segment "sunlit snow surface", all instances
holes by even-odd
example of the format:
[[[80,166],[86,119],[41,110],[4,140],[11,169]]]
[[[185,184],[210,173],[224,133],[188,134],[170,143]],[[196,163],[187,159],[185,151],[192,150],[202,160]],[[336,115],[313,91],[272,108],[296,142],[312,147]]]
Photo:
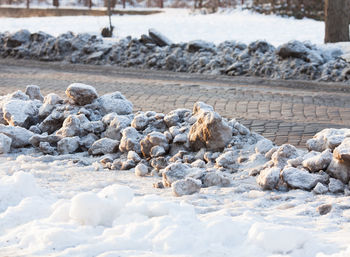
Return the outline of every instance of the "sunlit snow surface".
[[[270,43],[277,46],[291,40],[310,41],[315,44],[319,44],[323,43],[324,37],[324,23],[322,22],[309,19],[298,20],[293,18],[284,18],[272,15],[270,16],[253,13],[246,11],[235,11],[215,14],[203,15],[191,15],[188,10],[177,10],[167,9],[164,13],[146,16],[136,15],[112,16],[112,22],[116,29],[116,33],[117,37],[122,38],[128,36],[139,37],[143,34],[147,34],[149,28],[154,28],[161,32],[174,42],[187,42],[191,40],[200,39],[216,43],[217,44],[227,40],[234,40],[249,44],[253,41],[258,40],[266,40]],[[27,29],[32,32],[43,31],[55,36],[68,31],[72,31],[76,33],[85,33],[100,34],[101,28],[108,26],[108,17],[103,17],[80,16],[76,17],[57,17],[23,18],[18,19],[8,18],[0,18],[0,32],[8,31],[13,32],[23,29]]]
[[[350,250],[346,248],[350,243],[350,198],[342,196],[316,196],[312,193],[297,190],[283,193],[263,191],[256,185],[254,178],[242,173],[234,175],[233,185],[226,188],[213,187],[202,189],[200,193],[180,198],[173,197],[170,189],[154,189],[151,184],[161,179],[154,177],[139,178],[131,171],[119,171],[95,170],[93,163],[98,160],[81,154],[62,156],[58,158],[38,156],[30,152],[22,154],[13,154],[0,157],[0,256],[171,256],[345,256],[349,256]],[[325,203],[333,204],[333,210],[323,217],[318,214],[315,207]]]

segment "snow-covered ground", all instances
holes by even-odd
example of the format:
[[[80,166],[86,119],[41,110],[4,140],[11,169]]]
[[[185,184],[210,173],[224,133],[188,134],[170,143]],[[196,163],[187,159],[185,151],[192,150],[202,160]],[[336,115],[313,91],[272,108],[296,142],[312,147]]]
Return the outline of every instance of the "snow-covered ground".
[[[53,157],[32,157],[29,153],[0,156],[0,242],[1,256],[133,256],[290,256],[345,257],[350,255],[350,197],[325,195],[317,196],[309,192],[294,190],[286,193],[263,191],[256,185],[254,178],[238,174],[231,188],[209,187],[196,194],[179,198],[173,197],[169,189],[154,189],[150,185],[158,179],[153,177],[139,178],[130,171],[95,171],[94,167],[81,165],[84,161],[84,155]],[[316,207],[325,203],[334,205],[332,211],[323,217],[318,214]]]
[[[130,15],[132,16],[112,16],[112,22],[116,29],[116,35],[120,38],[128,36],[139,37],[143,34],[147,34],[149,28],[154,28],[166,36],[174,42],[186,42],[193,40],[200,39],[216,43],[222,42],[226,40],[234,40],[249,44],[253,41],[265,39],[270,43],[276,46],[287,42],[291,40],[309,41],[315,44],[322,44],[324,37],[324,23],[309,19],[297,20],[293,18],[284,18],[272,15],[268,16],[247,11],[235,11],[204,15],[191,15],[187,9],[165,9],[164,13],[146,16]],[[72,31],[76,33],[86,33],[99,34],[102,27],[108,26],[108,17],[103,17],[80,16],[78,17],[52,17],[30,18],[0,18],[0,32],[8,31],[13,32],[23,29],[27,29],[32,32],[43,31],[55,36],[68,31]]]

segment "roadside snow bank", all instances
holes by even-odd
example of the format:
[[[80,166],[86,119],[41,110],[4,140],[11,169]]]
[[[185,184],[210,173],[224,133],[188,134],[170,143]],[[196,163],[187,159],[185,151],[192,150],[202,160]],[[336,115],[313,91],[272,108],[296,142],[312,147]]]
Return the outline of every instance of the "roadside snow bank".
[[[250,131],[234,119],[229,120],[222,117],[210,106],[201,102],[195,103],[192,111],[185,109],[178,109],[166,114],[149,111],[132,114],[132,104],[119,92],[99,96],[94,88],[85,84],[74,83],[67,88],[65,100],[53,94],[33,100],[28,97],[30,90],[26,94],[20,91],[0,98],[0,112],[3,116],[0,132],[1,137],[10,139],[0,141],[0,149],[17,150],[31,145],[34,152],[47,155],[48,160],[53,156],[68,156],[75,153],[95,157],[94,169],[123,170],[130,170],[139,177],[152,177],[160,179],[152,185],[157,188],[171,188],[174,195],[179,196],[195,194],[208,187],[229,187],[234,181],[235,174],[242,174],[256,176],[256,182],[262,189],[285,191],[292,189],[311,191],[315,194],[339,193],[349,195],[350,168],[349,129],[327,129],[320,132],[307,142],[309,151],[300,150],[289,144],[275,146],[270,140]],[[12,126],[17,116],[8,116],[6,107],[9,102],[20,101],[22,105],[35,103],[38,109],[22,127]],[[85,158],[77,161],[77,165],[91,165],[91,160]],[[97,215],[92,223],[96,225],[105,222]],[[41,95],[38,87],[30,86],[36,90],[36,95]],[[108,204],[101,204],[100,209],[105,209]],[[89,206],[76,207],[89,210]]]
[[[150,69],[196,73],[219,74],[234,76],[254,76],[278,79],[292,79],[334,81],[349,81],[350,64],[342,58],[343,52],[335,47],[318,47],[310,43],[293,40],[281,45],[277,48],[264,40],[259,40],[246,44],[235,41],[225,41],[216,45],[202,40],[195,40],[184,43],[174,43],[160,33],[150,28],[148,36],[144,34],[137,38],[126,37],[116,42],[104,42],[99,36],[88,34],[75,34],[71,32],[65,33],[55,37],[43,32],[31,33],[27,30],[21,30],[14,33],[0,33],[0,57],[5,58],[21,58],[45,61],[67,61],[71,63],[104,64],[110,64],[125,67],[136,67]]]

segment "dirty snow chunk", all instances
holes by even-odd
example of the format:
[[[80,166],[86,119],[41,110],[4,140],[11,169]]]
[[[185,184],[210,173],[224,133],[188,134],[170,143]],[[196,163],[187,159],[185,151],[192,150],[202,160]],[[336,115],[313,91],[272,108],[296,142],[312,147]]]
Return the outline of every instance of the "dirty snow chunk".
[[[209,51],[215,51],[215,45],[212,43],[201,40],[193,40],[188,43],[186,49],[189,52],[197,52],[202,50]]]
[[[134,151],[129,151],[127,156],[127,160],[128,159],[132,160],[137,163],[141,161],[141,157]]]
[[[148,124],[149,120],[149,118],[144,114],[140,114],[135,116],[131,123],[131,126],[138,130],[142,130],[146,128]]]
[[[222,154],[217,158],[216,159],[216,166],[218,167],[222,167],[227,168],[232,165],[235,164],[237,157],[234,151],[228,151]]]
[[[190,166],[197,168],[205,168],[206,165],[204,161],[199,159],[198,159],[190,164],[192,165]]]
[[[138,164],[135,168],[135,175],[137,176],[141,176],[141,177],[146,175],[148,172],[148,168],[145,164],[142,163]]]
[[[329,213],[332,209],[332,205],[330,204],[324,204],[319,206],[315,209],[319,212],[320,215],[325,215]]]
[[[328,149],[315,156],[305,159],[302,163],[303,166],[312,172],[316,172],[321,170],[325,170],[328,167],[332,160],[332,153],[330,149]]]
[[[3,116],[8,123],[9,124],[13,126],[29,127],[30,123],[34,120],[37,115],[39,110],[40,102],[38,101],[30,101],[16,100],[12,100],[7,102],[3,105],[3,111],[4,115]]]
[[[88,151],[90,155],[97,155],[104,154],[113,153],[117,151],[119,145],[119,141],[108,138],[103,138],[94,142]]]
[[[57,149],[59,153],[64,154],[68,154],[73,153],[79,148],[79,144],[80,138],[76,136],[77,137],[67,137],[60,140],[57,144]]]
[[[299,156],[297,154],[297,149],[292,145],[288,144],[284,144],[278,148],[278,150],[273,153],[271,159],[273,161],[274,165],[282,169],[287,163],[288,158],[289,159],[293,159]]]
[[[163,157],[156,157],[158,158],[153,158],[150,162],[150,164],[154,169],[159,170],[166,168],[168,164],[167,160]]]
[[[187,135],[185,134],[179,134],[175,136],[173,140],[173,143],[186,143],[187,141]]]
[[[84,105],[92,103],[97,97],[98,99],[98,95],[95,88],[91,86],[85,84],[79,83],[74,83],[70,85],[69,85],[65,92],[67,96],[73,100],[75,104],[80,105]]]
[[[125,128],[129,127],[131,122],[131,118],[129,116],[125,115],[117,115],[110,123],[105,132],[104,133],[104,137],[106,137],[117,140],[120,140],[122,136],[122,133],[121,133]]]
[[[204,187],[218,186],[221,187],[229,186],[231,182],[229,178],[226,177],[222,174],[218,172],[206,172],[204,176],[201,179],[202,182]]]
[[[200,180],[191,178],[184,178],[186,179],[181,179],[173,183],[172,182],[171,188],[172,186],[172,190],[175,196],[179,197],[184,195],[188,195],[192,194],[197,193],[200,191],[201,187],[202,184]]]
[[[172,127],[173,126],[178,126],[180,122],[181,123],[187,120],[191,115],[191,111],[187,109],[177,109],[170,112],[164,117],[164,121],[168,128]]]
[[[172,42],[166,37],[159,32],[152,28],[148,30],[149,35],[156,44],[161,47],[168,46],[172,44]]]
[[[276,146],[272,148],[265,154],[265,158],[269,159],[270,160],[271,159],[273,154],[280,148]]]
[[[307,56],[310,49],[305,46],[306,45],[301,42],[296,40],[292,40],[294,41],[291,41],[278,47],[276,51],[277,55],[285,59],[290,57],[302,59],[306,59]]]
[[[30,143],[35,147],[39,147],[39,144],[42,142],[47,142],[51,144],[55,144],[63,138],[61,136],[53,135],[44,135],[46,134],[41,135],[35,134],[29,140]]]
[[[346,162],[341,161],[337,159],[333,158],[326,171],[331,177],[341,180],[345,184],[349,182],[350,178],[350,164]]]
[[[117,113],[112,113],[114,112],[110,113],[109,113],[103,116],[102,121],[106,126],[109,126],[114,119],[119,116]]]
[[[83,150],[87,150],[91,147],[93,143],[99,139],[95,134],[89,133],[89,134],[81,138],[80,142],[80,146],[83,147]]]
[[[170,187],[172,183],[178,180],[183,179],[190,173],[190,169],[186,164],[180,163],[174,163],[169,165],[165,168],[165,169],[162,174],[163,178],[163,183],[165,186]]]
[[[312,174],[305,170],[295,168],[291,167],[286,167],[288,168],[283,169],[282,173],[281,173],[283,181],[287,183],[287,185],[295,189],[297,189],[310,190],[314,188],[318,182],[327,182],[324,180],[328,179],[323,175],[317,174]]]
[[[133,106],[131,102],[126,99],[120,92],[116,92],[112,93],[106,94],[96,99],[95,99],[93,103],[99,108],[101,115],[105,115],[113,112],[118,114],[119,115],[124,115],[131,114],[133,110]]]
[[[11,146],[15,148],[20,148],[30,145],[29,139],[35,134],[24,128],[16,126],[7,126],[0,124],[0,133],[4,134],[12,139],[12,143]]]
[[[248,135],[250,132],[248,128],[247,128],[242,124],[238,122],[236,122],[234,126],[234,128],[238,130],[238,132],[242,135]]]
[[[340,145],[335,148],[333,154],[333,155],[336,159],[350,162],[350,138],[345,138]]]
[[[49,154],[51,155],[55,153],[55,148],[50,145],[50,143],[46,142],[40,142],[38,148],[39,146],[39,150],[43,153],[45,154]]]
[[[152,132],[146,136],[140,143],[141,147],[141,151],[144,156],[147,157],[151,156],[152,154],[152,149],[154,146],[158,146],[163,148],[165,152],[169,150],[169,145],[165,135],[159,132]],[[155,149],[153,155],[156,152]],[[159,148],[156,149],[160,150]]]
[[[345,186],[342,181],[338,180],[339,179],[330,178],[328,186],[329,191],[332,193],[343,193],[345,188]]]
[[[62,126],[61,129],[58,130],[56,134],[58,135],[62,135],[64,137],[71,137],[79,135],[81,131],[80,124],[81,126],[81,120],[78,115],[69,115],[64,121]]]
[[[150,151],[150,155],[152,158],[155,157],[159,157],[165,154],[166,152],[164,148],[162,146],[156,145],[157,146],[153,146]]]
[[[63,103],[63,99],[61,97],[54,93],[49,93],[51,94],[46,95],[44,99],[43,105],[39,108],[39,116],[42,117],[47,117],[57,105]]]
[[[271,140],[265,138],[263,139],[258,141],[255,147],[255,152],[258,153],[265,155],[265,154],[271,150],[272,147],[273,149],[273,144]]]
[[[308,140],[306,144],[308,149],[316,151],[321,152],[327,149],[328,148],[332,150],[336,147],[341,144],[341,143],[347,135],[350,135],[350,129],[342,128],[344,129],[337,129],[331,128],[329,129],[325,129],[317,133],[313,138]]]
[[[141,136],[135,128],[131,127],[128,127],[124,129],[122,133],[122,137],[120,142],[119,149],[121,152],[125,152],[134,151],[137,153],[140,153],[141,151],[140,144]]]
[[[4,134],[0,133],[0,154],[4,154],[9,152],[11,147],[12,139]]]
[[[30,85],[26,86],[26,89],[25,94],[28,95],[31,100],[38,100],[42,102],[44,99],[44,98],[41,93],[40,91],[40,87],[36,85]]]
[[[277,167],[272,167],[274,168],[267,168],[261,171],[259,176],[257,178],[257,183],[261,186],[263,190],[273,190],[277,186],[279,182],[280,174],[281,169]]]
[[[198,108],[197,104],[195,104],[193,113],[199,113],[196,122],[191,126],[190,131],[188,135],[189,141],[191,148],[197,151],[203,148],[207,148],[207,150],[220,150],[226,146],[230,142],[232,138],[232,130],[230,126],[225,122],[219,114],[213,111],[207,111],[206,109]],[[206,108],[208,106],[203,106]]]
[[[324,194],[328,192],[328,187],[323,184],[319,182],[318,182],[314,189],[313,190],[314,193],[317,194]]]

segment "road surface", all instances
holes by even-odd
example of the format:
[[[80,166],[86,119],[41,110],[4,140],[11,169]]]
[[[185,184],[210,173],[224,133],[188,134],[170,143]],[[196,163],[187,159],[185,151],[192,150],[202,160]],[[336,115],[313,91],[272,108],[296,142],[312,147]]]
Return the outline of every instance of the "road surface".
[[[0,59],[0,96],[19,89],[24,90],[26,85],[33,84],[40,86],[43,94],[54,92],[63,96],[67,86],[74,82],[86,83],[95,87],[100,95],[108,92],[119,91],[134,103],[134,111],[143,110],[151,110],[166,113],[177,108],[187,108],[191,109],[196,101],[202,101],[214,106],[215,110],[223,116],[229,118],[236,118],[252,130],[259,133],[273,141],[277,144],[290,143],[296,146],[305,147],[305,142],[320,130],[331,127],[335,128],[350,127],[350,87],[343,84],[296,81],[282,81],[257,78],[218,76],[120,68],[113,66],[76,65],[65,63],[49,63],[25,60]]]

